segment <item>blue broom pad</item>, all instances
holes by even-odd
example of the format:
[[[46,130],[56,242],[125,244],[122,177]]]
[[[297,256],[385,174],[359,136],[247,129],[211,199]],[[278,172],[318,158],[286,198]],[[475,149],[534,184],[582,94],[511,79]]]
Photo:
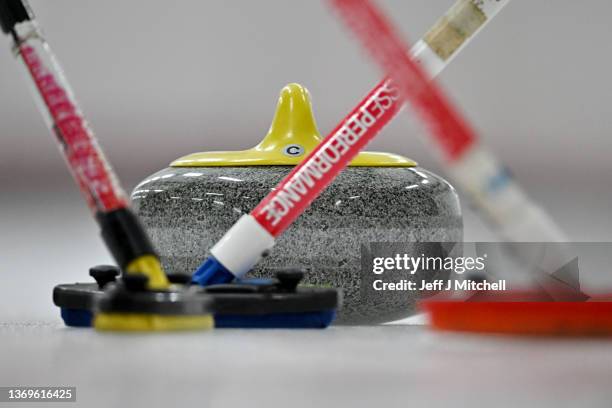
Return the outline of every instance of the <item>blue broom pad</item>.
[[[73,327],[91,327],[92,325],[93,315],[91,311],[83,309],[60,308],[61,316],[66,326]]]
[[[304,328],[325,328],[329,326],[334,319],[336,314],[336,310],[327,310],[329,311],[296,313],[282,313],[262,315],[215,315],[215,327],[218,328],[291,328],[297,329]],[[87,310],[79,309],[60,308],[61,312],[61,316],[66,326],[73,327],[92,327],[93,312]]]
[[[280,329],[322,329],[328,327],[334,319],[336,315],[336,310],[326,310],[324,311],[294,313],[277,313],[261,315],[219,314],[215,314],[215,328],[251,328],[255,329],[259,328]]]
[[[295,329],[326,328],[332,323],[336,315],[336,309],[329,310],[302,312],[288,312],[272,313],[260,315],[240,314],[215,314],[215,327],[220,328],[265,328],[276,329],[290,328]],[[61,307],[61,316],[66,326],[73,327],[91,327],[93,320],[93,314],[90,310],[73,308]],[[263,278],[264,279],[250,279],[248,282],[253,285],[269,285],[272,280]]]

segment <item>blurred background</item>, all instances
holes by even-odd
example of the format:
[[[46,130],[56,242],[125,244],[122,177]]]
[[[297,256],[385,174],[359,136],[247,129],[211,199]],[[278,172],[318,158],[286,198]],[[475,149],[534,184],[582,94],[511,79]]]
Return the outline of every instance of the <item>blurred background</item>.
[[[158,1],[30,0],[33,7],[97,135],[127,189],[182,155],[197,151],[243,149],[256,144],[268,130],[279,91],[288,82],[300,82],[310,90],[320,131],[325,135],[383,76],[330,14],[322,1],[257,0]],[[612,188],[610,82],[610,2],[599,0],[585,2],[513,1],[453,62],[439,77],[448,93],[536,201],[546,207],[574,241],[612,241]],[[83,280],[90,265],[110,261],[85,206],[31,98],[28,88],[8,49],[9,39],[0,40],[0,280],[0,319],[58,319],[50,301],[51,287],[57,282]],[[372,144],[369,149],[394,152],[413,158],[424,167],[445,175],[417,134],[423,130],[404,112]],[[454,3],[450,0],[382,1],[384,6],[412,44]],[[464,203],[466,241],[496,239]],[[612,283],[604,270],[593,278]]]

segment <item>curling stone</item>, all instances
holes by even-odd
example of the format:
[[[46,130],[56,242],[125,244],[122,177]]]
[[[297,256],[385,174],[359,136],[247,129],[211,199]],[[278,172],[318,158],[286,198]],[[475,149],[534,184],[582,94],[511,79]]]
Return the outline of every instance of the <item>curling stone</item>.
[[[272,252],[250,272],[250,277],[273,277],[278,270],[297,267],[307,271],[304,283],[341,288],[344,293],[344,303],[335,322],[343,324],[372,324],[408,317],[416,312],[416,302],[425,295],[418,291],[377,292],[369,289],[372,272],[361,268],[361,246],[374,242],[460,242],[462,238],[462,218],[458,197],[453,187],[442,178],[420,167],[414,162],[399,155],[375,152],[362,152],[350,164],[278,240]],[[208,255],[208,251],[238,219],[243,214],[247,213],[321,141],[312,112],[308,91],[296,84],[290,84],[282,90],[273,122],[268,133],[260,143],[250,150],[196,153],[181,158],[139,183],[132,193],[133,205],[159,251],[165,270],[173,274],[191,274]],[[425,278],[440,278],[440,271],[431,271]]]

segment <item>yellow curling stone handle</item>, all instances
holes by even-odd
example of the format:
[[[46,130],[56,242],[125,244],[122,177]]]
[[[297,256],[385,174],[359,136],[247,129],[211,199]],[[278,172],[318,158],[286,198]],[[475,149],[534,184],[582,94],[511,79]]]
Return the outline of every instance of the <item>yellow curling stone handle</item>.
[[[307,154],[315,148],[322,140],[313,115],[309,93],[305,88],[298,84],[293,83],[286,86],[281,91],[274,118],[268,133],[260,143],[251,149],[239,151],[218,151],[195,153],[180,158],[171,163],[171,167],[218,167],[288,165],[295,165],[301,162]],[[380,152],[362,152],[351,162],[350,166],[376,167],[412,167],[417,165],[414,161],[399,155]]]

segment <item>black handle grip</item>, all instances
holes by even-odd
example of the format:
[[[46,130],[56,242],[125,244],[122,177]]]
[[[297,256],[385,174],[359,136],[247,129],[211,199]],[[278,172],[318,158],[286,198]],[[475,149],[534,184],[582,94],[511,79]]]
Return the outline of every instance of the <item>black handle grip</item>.
[[[156,255],[156,252],[147,234],[136,215],[129,209],[125,208],[105,213],[98,213],[96,217],[101,228],[101,234],[107,246],[120,268],[124,270],[129,263],[139,257],[145,255]]]
[[[4,33],[7,34],[12,31],[15,25],[21,22],[31,20],[32,16],[30,9],[22,0],[0,0],[0,25]]]

